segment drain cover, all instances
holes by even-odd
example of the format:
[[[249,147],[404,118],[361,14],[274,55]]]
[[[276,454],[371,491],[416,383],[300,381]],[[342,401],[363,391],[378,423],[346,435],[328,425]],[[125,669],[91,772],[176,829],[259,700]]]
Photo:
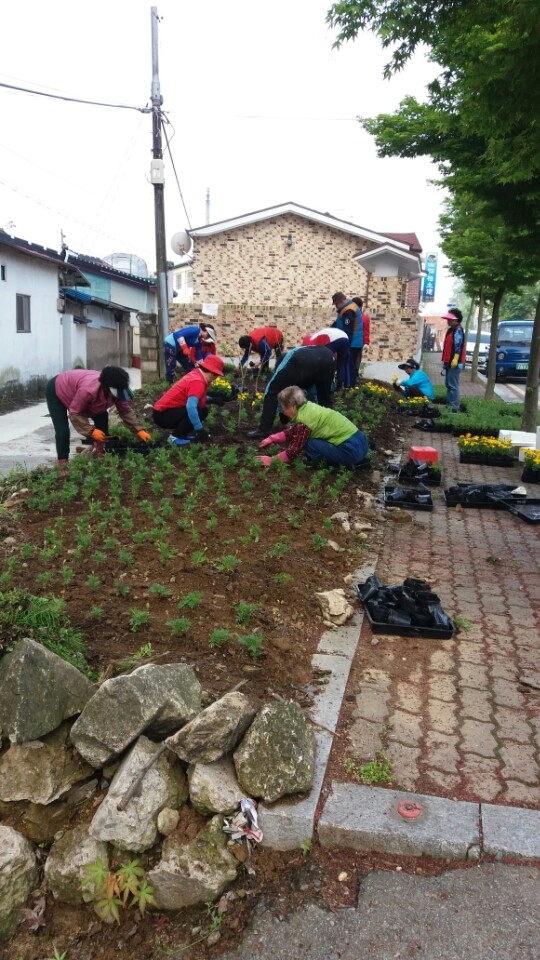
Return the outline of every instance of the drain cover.
[[[423,808],[420,804],[413,802],[406,801],[398,803],[397,810],[402,817],[409,819],[413,819],[419,816]]]

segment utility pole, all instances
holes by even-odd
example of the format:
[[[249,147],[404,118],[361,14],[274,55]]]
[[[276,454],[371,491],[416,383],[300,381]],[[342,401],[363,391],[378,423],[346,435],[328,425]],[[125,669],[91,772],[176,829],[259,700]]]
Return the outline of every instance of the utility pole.
[[[164,198],[164,169],[161,133],[161,106],[163,102],[160,89],[158,58],[158,13],[156,7],[151,7],[152,64],[152,86],[151,91],[152,113],[152,150],[151,179],[154,189],[154,208],[158,322],[158,329],[162,342],[169,334],[169,321],[166,244]],[[158,343],[158,372],[164,376],[162,346]]]

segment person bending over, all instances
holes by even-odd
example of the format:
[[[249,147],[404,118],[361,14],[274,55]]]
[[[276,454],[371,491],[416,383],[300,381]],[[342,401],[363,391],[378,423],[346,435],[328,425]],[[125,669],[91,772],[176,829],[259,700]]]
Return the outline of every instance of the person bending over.
[[[305,392],[297,386],[290,386],[281,391],[277,397],[284,413],[291,420],[291,425],[283,431],[272,435],[261,441],[258,448],[262,449],[274,443],[285,445],[285,449],[275,457],[262,455],[257,458],[264,466],[269,466],[274,459],[288,463],[301,453],[305,453],[310,460],[323,460],[333,466],[355,467],[362,463],[368,451],[368,442],[366,436],[349,420],[339,412],[308,401]]]
[[[251,438],[262,438],[267,436],[271,431],[277,410],[279,392],[288,386],[297,385],[308,390],[315,388],[318,403],[325,407],[332,407],[332,396],[331,392],[335,369],[335,361],[332,352],[324,346],[295,347],[287,353],[267,384],[264,394],[260,426],[246,435]]]

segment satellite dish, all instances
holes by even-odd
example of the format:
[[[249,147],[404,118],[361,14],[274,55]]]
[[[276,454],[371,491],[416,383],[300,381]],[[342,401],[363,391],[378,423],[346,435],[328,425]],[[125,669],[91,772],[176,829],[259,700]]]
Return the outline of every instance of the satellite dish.
[[[187,232],[182,230],[174,234],[171,240],[171,249],[178,255],[185,255],[189,253],[193,242]]]

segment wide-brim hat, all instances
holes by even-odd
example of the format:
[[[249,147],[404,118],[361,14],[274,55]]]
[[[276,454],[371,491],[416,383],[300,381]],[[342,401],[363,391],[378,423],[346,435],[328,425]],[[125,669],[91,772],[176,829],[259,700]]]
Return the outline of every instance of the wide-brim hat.
[[[223,375],[224,367],[224,361],[218,356],[211,355],[199,362],[199,367],[212,373],[219,376]]]
[[[217,337],[216,332],[213,326],[205,324],[203,328],[204,331],[207,335],[207,339],[214,343],[217,341]]]
[[[409,359],[398,365],[398,369],[404,370],[408,368],[419,369],[419,365],[413,358],[409,358]]]

